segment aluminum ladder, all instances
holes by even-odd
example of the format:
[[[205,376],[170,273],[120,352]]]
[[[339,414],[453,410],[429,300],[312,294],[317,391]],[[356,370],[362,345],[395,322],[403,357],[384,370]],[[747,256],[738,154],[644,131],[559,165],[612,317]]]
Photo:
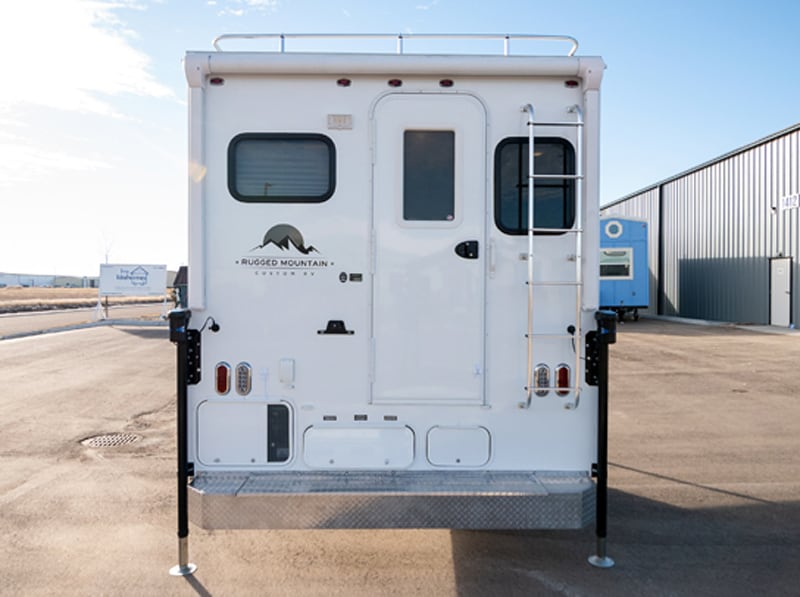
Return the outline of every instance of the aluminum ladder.
[[[533,392],[573,392],[574,399],[564,405],[566,409],[575,409],[579,406],[581,387],[581,317],[583,284],[582,261],[582,243],[583,229],[582,218],[584,198],[583,193],[583,145],[584,125],[582,109],[577,105],[569,106],[567,113],[575,115],[575,121],[545,122],[536,122],[533,104],[527,104],[521,108],[528,116],[528,205],[527,238],[528,242],[527,263],[527,290],[528,298],[527,327],[527,356],[526,399],[518,404],[519,408],[530,409]],[[534,236],[538,232],[573,234],[575,241],[575,280],[566,282],[534,281]],[[573,127],[577,129],[575,155],[575,174],[537,174],[535,168],[535,127]],[[535,228],[535,180],[575,180],[574,220],[571,229]],[[534,332],[534,287],[573,286],[575,290],[575,322],[572,331],[561,334],[543,334]],[[567,387],[555,387],[551,380],[547,386],[536,385],[534,358],[534,337],[562,337],[571,341],[575,357],[571,385]]]

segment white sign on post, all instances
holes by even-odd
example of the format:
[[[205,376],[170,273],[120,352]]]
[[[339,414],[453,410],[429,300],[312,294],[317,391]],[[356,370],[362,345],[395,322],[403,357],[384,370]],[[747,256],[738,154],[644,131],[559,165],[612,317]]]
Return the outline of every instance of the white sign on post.
[[[107,297],[104,312],[101,297],[118,296],[147,297],[152,296],[164,296],[162,318],[166,317],[166,265],[120,264],[100,264],[99,294],[96,315],[96,319],[108,319],[108,301]]]
[[[101,264],[100,269],[99,292],[100,296],[161,296],[166,294],[166,265],[118,264]]]

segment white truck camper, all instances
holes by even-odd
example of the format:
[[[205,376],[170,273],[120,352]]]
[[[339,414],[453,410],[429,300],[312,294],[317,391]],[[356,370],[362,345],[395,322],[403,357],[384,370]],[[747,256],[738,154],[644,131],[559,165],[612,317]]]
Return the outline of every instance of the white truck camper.
[[[170,313],[170,336],[178,351],[178,562],[172,573],[189,575],[188,520],[206,529],[310,528],[578,529],[596,523],[597,551],[589,561],[603,568],[614,564],[606,554],[607,346],[615,340],[614,315],[598,312],[599,198],[599,88],[605,66],[601,58],[576,56],[577,42],[569,37],[521,35],[396,36],[226,35],[214,41],[215,51],[187,52],[184,64],[189,87],[189,236],[188,307]],[[410,53],[406,46],[431,42],[470,47],[479,54]],[[324,51],[345,42],[387,45],[387,52]],[[545,43],[568,49],[561,55],[527,55],[510,50]],[[276,44],[268,51],[222,51],[221,44]]]

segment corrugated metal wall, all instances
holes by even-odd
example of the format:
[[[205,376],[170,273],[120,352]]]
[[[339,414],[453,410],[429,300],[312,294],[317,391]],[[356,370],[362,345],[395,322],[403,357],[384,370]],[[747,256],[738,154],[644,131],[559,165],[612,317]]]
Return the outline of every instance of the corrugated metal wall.
[[[793,270],[792,275],[792,322],[796,327],[800,327],[800,206],[792,209],[777,210],[774,227],[775,231],[772,251],[774,256],[782,255],[792,257]],[[777,188],[774,194],[780,199],[800,192],[800,130],[795,130],[792,134],[786,135],[780,144],[776,144],[772,149],[775,154],[770,157],[774,162],[782,165],[780,175],[776,177]]]
[[[651,280],[651,308],[661,314],[721,321],[766,324],[770,323],[770,258],[784,256],[793,257],[792,302],[792,321],[797,325],[800,309],[800,208],[780,209],[781,198],[800,193],[800,124],[787,130],[625,198],[601,210],[604,216],[617,214],[645,218],[649,223]]]

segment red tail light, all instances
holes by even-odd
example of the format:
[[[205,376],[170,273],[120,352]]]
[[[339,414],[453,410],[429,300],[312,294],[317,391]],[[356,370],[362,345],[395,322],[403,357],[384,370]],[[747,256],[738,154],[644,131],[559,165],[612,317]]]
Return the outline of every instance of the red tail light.
[[[557,388],[565,388],[563,389],[556,390],[556,394],[560,396],[566,396],[569,392],[571,377],[571,371],[569,366],[563,363],[562,363],[557,366],[555,371],[556,385]]]
[[[215,372],[215,384],[217,393],[221,395],[225,395],[229,393],[231,380],[231,368],[229,364],[225,362],[221,362],[216,365]]]

